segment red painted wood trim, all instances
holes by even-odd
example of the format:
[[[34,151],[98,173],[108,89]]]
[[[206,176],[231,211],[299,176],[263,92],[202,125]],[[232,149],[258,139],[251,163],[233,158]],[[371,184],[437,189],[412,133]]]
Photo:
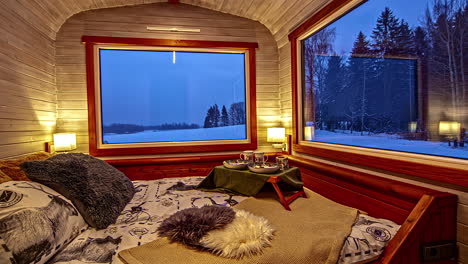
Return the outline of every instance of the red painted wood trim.
[[[406,183],[380,177],[366,173],[361,172],[335,166],[294,156],[287,156],[292,163],[304,168],[326,175],[331,176],[329,178],[344,181],[356,186],[361,186],[369,190],[381,193],[391,194],[392,195],[405,200],[417,202],[424,194],[435,192],[431,189],[412,185]]]
[[[373,263],[401,263],[402,260],[411,260],[404,263],[422,263],[420,251],[421,244],[429,242],[440,241],[456,241],[456,216],[457,196],[452,194],[442,193],[439,192],[431,195],[424,195],[415,207],[402,225],[394,238],[389,243],[377,262]],[[456,259],[436,263],[457,263]]]
[[[94,74],[95,70],[94,59],[94,43],[85,43],[86,55],[86,68],[87,90],[87,95],[88,117],[88,127],[89,147],[89,151],[91,155],[95,154],[97,150],[96,141],[97,143],[96,130],[96,110],[95,99],[96,101],[95,92],[95,78]]]
[[[249,49],[253,49],[258,48],[258,43],[250,42],[236,42],[214,41],[187,40],[165,39],[134,38],[117,37],[96,36],[82,36],[82,43],[102,44],[123,45],[135,45],[152,46],[175,47],[187,47],[210,48],[232,48]]]
[[[350,153],[344,151],[332,150],[318,147],[306,146],[295,144],[292,150],[299,152],[306,153],[317,156],[333,159],[351,163],[363,165],[371,167],[404,174],[416,176],[432,180],[468,187],[468,170],[437,166],[429,164],[417,163],[417,162],[401,160],[380,157],[373,155]]]
[[[319,10],[318,12],[308,19],[294,30],[288,35],[289,40],[291,41],[296,39],[305,33],[324,20],[332,15],[337,11],[342,8],[346,5],[352,2],[352,0],[334,0],[328,4],[324,7]]]
[[[249,82],[250,100],[250,116],[246,118],[250,118],[251,134],[251,146],[244,149],[252,149],[256,149],[258,145],[257,132],[257,123],[256,92],[256,52],[255,47],[249,47],[249,78],[250,84]]]
[[[237,150],[256,149],[258,146],[257,131],[256,108],[256,57],[255,50],[258,46],[258,43],[246,42],[199,41],[185,40],[152,39],[138,38],[104,37],[100,36],[83,36],[82,40],[86,47],[88,113],[89,150],[91,155],[98,156],[140,155],[147,154],[175,153],[207,152]],[[249,118],[250,126],[250,142],[246,143],[236,144],[223,143],[223,144],[216,143],[205,145],[198,145],[194,144],[189,146],[165,146],[143,147],[137,146],[130,148],[124,148],[106,149],[97,147],[96,122],[95,90],[94,63],[94,44],[136,45],[186,47],[209,48],[231,48],[248,50],[249,64],[250,114],[247,118]]]
[[[238,150],[238,151],[257,148],[256,140],[252,139],[252,143],[236,144],[224,144],[218,145],[214,144],[206,145],[180,146],[169,146],[147,147],[122,148],[118,149],[98,149],[95,147],[94,148],[94,152],[91,151],[91,141],[89,142],[91,155],[96,156],[112,156],[131,155],[154,154],[165,154],[184,153],[207,152],[235,151]],[[96,140],[93,145],[96,146]]]
[[[392,220],[402,225],[396,236],[391,241],[380,258],[372,263],[400,264],[405,263],[421,263],[421,244],[438,241],[456,241],[456,225],[457,195],[437,191],[364,173],[357,172],[342,168],[289,155],[290,163],[300,167],[302,176],[305,186],[318,193],[330,199],[342,204],[354,207],[367,212],[371,215]],[[436,263],[456,263],[456,259]],[[394,203],[399,199],[401,203]],[[407,201],[411,203],[402,204]]]
[[[221,161],[239,159],[241,155],[237,154],[226,154],[224,155],[217,155],[197,156],[175,157],[151,158],[126,159],[108,159],[102,158],[109,164],[115,166],[140,166],[145,165],[168,164],[181,164],[188,163]],[[278,153],[273,152],[269,153],[264,153],[270,157],[275,157],[281,154]]]
[[[228,155],[219,155],[201,156],[179,157],[157,158],[128,159],[104,160],[109,164],[115,166],[137,166],[145,165],[168,164],[179,164],[197,162],[204,162],[219,161],[230,160],[239,158],[239,154],[230,154]]]
[[[293,111],[292,122],[293,127],[292,128],[293,132],[292,136],[292,140],[293,144],[298,144],[299,140],[298,135],[298,108],[299,104],[298,99],[298,89],[302,89],[298,87],[297,72],[298,69],[297,64],[298,64],[297,57],[297,41],[298,40],[294,39],[290,41],[291,51],[291,74],[292,96],[292,107]],[[291,152],[293,149],[293,145],[290,146]]]

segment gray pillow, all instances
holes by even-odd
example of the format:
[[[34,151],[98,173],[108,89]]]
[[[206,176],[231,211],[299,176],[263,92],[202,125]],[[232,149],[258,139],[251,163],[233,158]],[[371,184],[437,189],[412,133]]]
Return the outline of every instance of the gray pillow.
[[[98,159],[91,156],[79,153],[70,153],[57,155],[46,160],[25,162],[21,164],[21,168],[25,171],[27,175],[31,180],[36,181],[50,187],[72,201],[82,216],[90,226],[100,229],[105,228],[116,221],[121,212],[127,204],[132,198],[135,192],[132,182],[121,172],[104,161]]]
[[[219,229],[232,222],[235,216],[235,212],[232,208],[225,206],[213,205],[209,206],[207,205],[200,208],[188,208],[177,212],[165,219],[157,229],[159,235],[162,236],[167,237],[173,241],[177,241],[189,245],[198,246],[201,238],[208,232],[214,229]]]

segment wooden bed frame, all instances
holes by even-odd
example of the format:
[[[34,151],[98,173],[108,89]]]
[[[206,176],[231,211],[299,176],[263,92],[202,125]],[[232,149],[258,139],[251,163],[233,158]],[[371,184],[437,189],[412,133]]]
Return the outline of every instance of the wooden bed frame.
[[[441,192],[393,180],[334,166],[289,155],[290,164],[300,168],[304,185],[311,190],[339,203],[356,208],[366,212],[371,216],[389,219],[402,225],[396,236],[390,242],[380,258],[372,263],[389,263],[408,264],[423,263],[422,247],[426,244],[448,242],[454,242],[456,238],[456,223],[457,195]],[[223,155],[221,156],[212,156],[168,158],[118,160],[107,160],[108,163],[116,167],[133,180],[148,180],[172,177],[194,176],[207,175],[213,167],[219,165],[224,160],[237,158],[237,155]],[[456,263],[456,258],[432,263]]]

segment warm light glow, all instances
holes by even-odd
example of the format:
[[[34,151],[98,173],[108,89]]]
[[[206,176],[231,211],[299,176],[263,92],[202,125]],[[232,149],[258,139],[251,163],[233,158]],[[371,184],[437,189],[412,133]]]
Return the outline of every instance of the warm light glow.
[[[284,142],[285,136],[285,128],[267,128],[267,142]]]
[[[449,121],[440,121],[439,126],[439,135],[444,135],[455,136],[459,135],[460,131],[460,124],[459,122]]]
[[[71,150],[76,149],[76,134],[74,133],[59,133],[54,135],[53,134],[55,151],[67,151]]]
[[[193,28],[177,27],[159,26],[147,26],[147,30],[154,31],[158,31],[177,32],[183,32],[200,33],[201,31],[201,30],[197,28]]]
[[[417,122],[410,122],[409,125],[409,132],[413,132],[412,133],[416,132],[417,126]]]
[[[313,140],[314,134],[314,127],[312,126],[305,126],[304,129],[304,139],[309,141]]]

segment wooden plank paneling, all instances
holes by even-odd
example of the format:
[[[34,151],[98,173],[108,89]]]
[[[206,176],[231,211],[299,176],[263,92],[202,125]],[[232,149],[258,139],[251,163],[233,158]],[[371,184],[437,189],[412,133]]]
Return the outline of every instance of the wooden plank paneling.
[[[81,44],[81,35],[99,36],[113,36],[133,38],[147,38],[225,41],[258,42],[259,47],[256,52],[257,68],[257,118],[259,130],[259,148],[268,151],[273,151],[271,144],[266,142],[266,127],[281,126],[279,92],[278,50],[274,39],[269,30],[258,22],[202,8],[181,4],[176,5],[164,3],[157,4],[98,10],[88,11],[75,16],[63,25],[56,38],[57,69],[56,78],[58,96],[57,115],[57,130],[62,131],[66,130],[80,133],[80,135],[86,135],[87,120],[86,71],[84,60],[85,52],[84,48]],[[188,26],[201,29],[201,34],[185,33],[161,33],[146,30],[146,25],[177,25],[178,22]],[[79,147],[86,150],[86,146],[78,142]]]
[[[18,1],[6,0],[0,2],[0,33],[2,37],[0,43],[0,158],[4,158],[44,150],[44,142],[50,141],[55,127],[56,111],[56,98],[54,57],[55,53],[53,39],[55,32],[51,17],[43,16],[37,6],[24,0]]]
[[[460,264],[464,264],[468,263],[468,245],[460,243],[458,243],[459,253],[459,262]]]

